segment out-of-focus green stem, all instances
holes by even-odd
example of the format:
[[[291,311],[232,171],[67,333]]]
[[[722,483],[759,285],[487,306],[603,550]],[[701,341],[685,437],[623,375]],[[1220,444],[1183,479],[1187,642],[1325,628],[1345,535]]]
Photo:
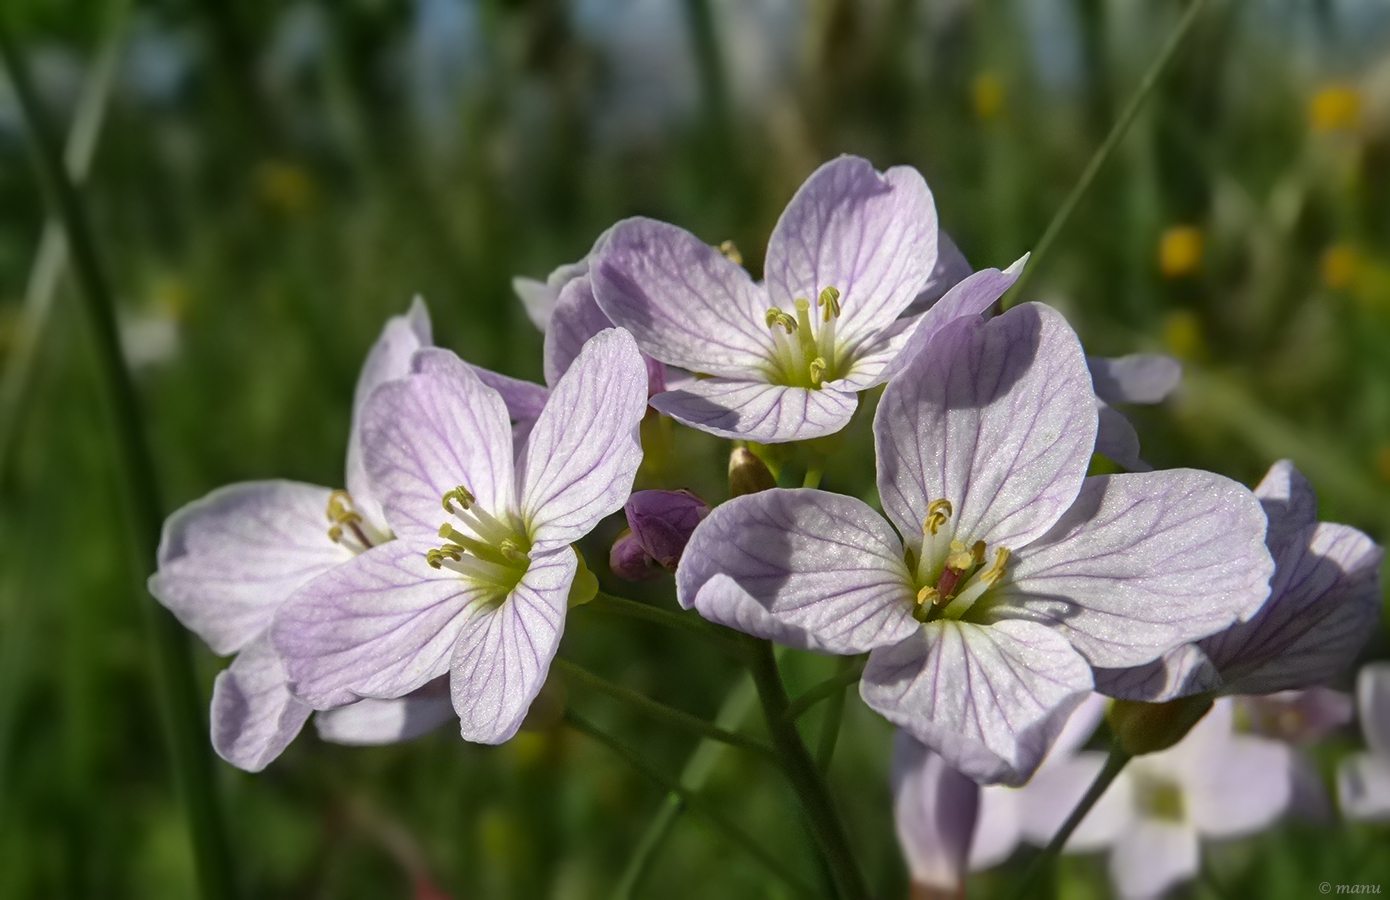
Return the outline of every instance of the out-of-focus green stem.
[[[1001,305],[1006,309],[1016,304],[1024,297],[1026,289],[1048,255],[1063,229],[1104,165],[1124,138],[1133,122],[1167,69],[1208,0],[1191,0],[1190,4],[1143,77],[1107,136],[1090,160],[1076,184],[1053,217],[1032,253],[1021,276],[1003,300]]]
[[[0,15],[0,54],[23,113],[40,178],[64,231],[83,303],[90,323],[116,445],[121,486],[124,497],[135,572],[148,574],[156,555],[163,515],[151,455],[146,441],[135,391],[120,348],[114,308],[83,208],[39,108],[32,86],[4,20]],[[142,591],[153,651],[154,679],[165,721],[170,754],[183,799],[201,892],[205,900],[221,900],[235,896],[234,873],[212,767],[210,750],[187,636],[174,618]]]
[[[822,723],[817,745],[816,762],[822,772],[827,772],[838,740],[846,699],[846,685],[831,694]],[[841,657],[838,661],[839,676],[852,671],[858,676],[859,672],[852,657]]]
[[[824,699],[832,696],[858,681],[862,675],[863,667],[855,665],[809,688],[788,705],[783,717],[788,721],[794,721]]]
[[[693,634],[718,646],[725,651],[741,657],[745,649],[731,637],[694,613],[677,613],[654,606],[609,594],[601,591],[585,607],[644,620]]]

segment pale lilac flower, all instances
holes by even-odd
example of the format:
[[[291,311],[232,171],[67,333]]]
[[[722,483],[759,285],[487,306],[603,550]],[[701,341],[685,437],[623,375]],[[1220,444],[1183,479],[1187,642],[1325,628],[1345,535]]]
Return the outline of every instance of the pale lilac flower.
[[[1342,761],[1338,772],[1338,791],[1341,810],[1348,818],[1367,820],[1390,821],[1390,663],[1375,663],[1364,666],[1358,675],[1357,690],[1358,711],[1368,752],[1354,755]]]
[[[1352,720],[1353,702],[1349,694],[1323,687],[1314,687],[1303,690],[1290,690],[1267,695],[1241,695],[1232,697],[1236,730],[1286,742],[1294,749],[1291,758],[1292,794],[1289,811],[1315,824],[1331,824],[1334,819],[1334,809],[1322,776],[1316,763],[1302,748],[1320,741]]]
[[[282,480],[241,483],[223,487],[173,513],[164,525],[156,573],[149,579],[149,591],[219,655],[237,655],[214,683],[211,711],[212,742],[219,755],[237,767],[257,772],[278,756],[297,734],[313,709],[290,694],[281,660],[270,644],[268,633],[274,613],[298,586],[393,537],[363,470],[360,433],[363,408],[370,394],[383,383],[406,375],[413,352],[431,344],[430,323],[425,305],[417,298],[407,315],[391,318],[368,356],[357,383],[346,466],[346,491]],[[323,737],[342,743],[384,743],[407,739],[445,722],[451,712],[414,696],[391,702],[388,714],[412,725],[407,730],[382,726],[360,731],[356,712],[335,711],[340,724],[329,726]]]
[[[1063,850],[1074,853],[1110,848],[1110,873],[1118,894],[1124,898],[1152,898],[1197,874],[1200,866],[1200,841],[1250,835],[1270,826],[1288,807],[1292,793],[1290,749],[1284,743],[1233,731],[1231,698],[1220,698],[1206,716],[1175,746],[1161,752],[1135,757],[1117,777],[1070,838]],[[1032,824],[1028,826],[1040,843],[1055,834],[1102,768],[1106,754],[1084,752],[1043,772],[1028,786]]]
[[[1021,784],[1034,771],[1068,718],[1092,688],[1091,666],[1137,665],[1254,613],[1266,595],[1273,564],[1263,543],[1265,516],[1250,491],[1221,476],[1192,469],[1086,478],[1097,427],[1091,380],[1078,340],[1059,313],[1027,303],[983,324],[975,316],[954,320],[887,385],[874,422],[880,497],[889,522],[856,498],[811,490],[770,490],[721,504],[695,531],[677,574],[678,598],[711,620],[795,646],[848,655],[871,651],[860,689],[865,702],[977,781]]]
[[[775,226],[767,248],[764,283],[755,283],[743,268],[683,229],[650,219],[633,218],[614,225],[590,272],[598,304],[614,322],[632,331],[643,351],[666,364],[708,376],[652,397],[652,406],[680,422],[719,436],[769,442],[801,440],[834,433],[849,423],[861,392],[890,378],[890,365],[909,345],[924,346],[932,333],[956,315],[978,315],[1003,292],[985,296],[979,281],[995,284],[1000,273],[991,270],[966,279],[918,318],[898,317],[931,282],[938,258],[936,213],[931,193],[919,173],[904,166],[879,173],[863,158],[841,157],[820,167],[799,189]]]
[[[274,647],[284,656],[293,691],[316,709],[332,707],[364,697],[383,699],[403,696],[446,674],[465,739],[495,744],[513,736],[541,687],[559,641],[579,559],[570,545],[626,500],[642,454],[637,431],[646,405],[646,370],[630,334],[614,328],[594,336],[555,387],[524,443],[515,447],[503,399],[466,364],[447,351],[426,349],[414,355],[411,376],[378,389],[364,411],[363,445],[366,468],[398,540],[374,548],[301,587],[277,614],[273,628]]]
[[[1255,616],[1209,637],[1172,649],[1157,661],[1137,668],[1096,672],[1098,690],[1115,697],[1160,702],[1189,694],[1213,691],[1225,694],[1264,694],[1312,686],[1328,681],[1343,671],[1369,636],[1379,613],[1381,601],[1379,570],[1384,551],[1365,534],[1347,525],[1317,522],[1314,491],[1290,461],[1277,462],[1255,490],[1269,518],[1267,545],[1277,564],[1268,599]]]

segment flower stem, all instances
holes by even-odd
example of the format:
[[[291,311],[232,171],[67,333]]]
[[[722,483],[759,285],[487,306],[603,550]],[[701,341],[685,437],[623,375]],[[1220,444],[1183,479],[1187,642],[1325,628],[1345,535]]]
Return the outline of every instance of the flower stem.
[[[683,803],[721,832],[730,843],[748,854],[798,893],[810,897],[815,897],[815,891],[797,875],[764,848],[749,834],[726,817],[700,795],[654,768],[639,754],[620,740],[604,732],[573,711],[567,710],[564,717],[566,724],[573,729],[604,745],[644,776],[666,790],[679,796]]]
[[[845,685],[831,694],[822,723],[817,747],[816,760],[819,769],[824,773],[828,770],[838,739],[846,700]],[[839,675],[853,670],[858,677],[859,672],[851,657],[841,657],[838,661]]]
[[[783,717],[788,721],[793,722],[823,700],[833,696],[844,688],[855,683],[861,678],[863,669],[861,665],[852,665],[835,675],[809,688],[790,703]]]
[[[1039,856],[1035,858],[1025,873],[1014,894],[1016,900],[1025,900],[1033,895],[1032,887],[1042,872],[1060,853],[1066,842],[1092,808],[1133,757],[1117,744],[1113,745],[1104,766],[1085,794]]]
[[[765,640],[748,638],[750,670],[761,701],[774,748],[781,757],[783,770],[796,793],[840,895],[845,900],[865,900],[868,896],[863,880],[851,850],[847,834],[822,775],[803,742],[794,720],[787,715],[790,704],[771,644]]]
[[[1079,179],[1051,220],[1031,255],[1022,274],[1001,303],[1004,310],[1015,305],[1025,296],[1025,291],[1080,202],[1109,158],[1120,144],[1140,111],[1167,69],[1208,0],[1191,0],[1178,23],[1145,74],[1103,142],[1093,155]]]
[[[151,455],[145,439],[137,398],[119,344],[114,309],[81,202],[65,170],[61,156],[41,114],[31,85],[4,20],[0,15],[0,53],[29,130],[30,146],[48,199],[62,225],[93,336],[115,439],[135,573],[147,574],[155,558],[163,516]],[[154,679],[173,766],[184,805],[202,898],[209,900],[234,897],[235,878],[201,710],[203,702],[198,687],[187,636],[175,619],[142,590],[154,665]]]
[[[644,620],[696,635],[725,651],[741,658],[744,654],[744,647],[723,630],[716,627],[694,613],[680,613],[599,591],[592,601],[580,608],[590,608]]]

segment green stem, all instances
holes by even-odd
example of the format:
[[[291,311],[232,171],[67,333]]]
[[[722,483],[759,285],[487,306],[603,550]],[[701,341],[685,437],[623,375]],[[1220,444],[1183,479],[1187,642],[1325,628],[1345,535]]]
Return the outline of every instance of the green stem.
[[[62,158],[42,116],[27,73],[20,60],[5,21],[0,16],[0,54],[29,129],[31,147],[47,197],[62,224],[94,340],[115,439],[135,573],[148,574],[155,559],[163,516],[151,455],[145,439],[138,402],[120,347],[111,295],[98,259],[83,207],[63,165]],[[235,876],[214,776],[199,691],[187,636],[175,619],[142,590],[154,666],[155,683],[176,779],[180,787],[202,896],[208,900],[234,897]]]
[[[805,488],[818,488],[820,484],[823,472],[823,468],[819,465],[813,464],[808,467],[804,477],[802,487]]]
[[[845,685],[831,694],[821,726],[816,755],[816,761],[819,769],[823,772],[828,771],[838,740],[846,698]],[[857,677],[860,673],[852,657],[841,657],[838,661],[839,675],[853,671]]]
[[[624,760],[641,774],[664,789],[679,796],[684,804],[718,830],[734,846],[743,851],[800,894],[810,897],[816,896],[814,890],[798,876],[758,843],[753,837],[726,817],[700,794],[685,787],[653,767],[638,753],[620,740],[606,733],[568,709],[565,713],[565,721],[568,726],[602,744]]]
[[[759,754],[774,764],[778,762],[769,747],[757,739],[721,728],[698,717],[654,700],[640,693],[613,683],[566,659],[557,658],[552,661],[552,667],[563,673],[566,678],[628,704],[675,727],[697,735]]]
[[[796,793],[840,895],[845,900],[865,900],[868,896],[862,877],[852,853],[847,834],[820,772],[802,740],[794,720],[787,716],[790,704],[771,644],[766,640],[746,638],[750,648],[749,661],[750,671],[760,698],[774,748],[781,757],[783,770]]]
[[[862,676],[863,666],[854,665],[806,690],[790,703],[783,717],[788,721],[795,721],[821,701],[836,694],[844,688],[857,682]]]
[[[1025,873],[1014,894],[1016,900],[1024,900],[1034,895],[1031,888],[1043,871],[1060,853],[1069,838],[1092,808],[1133,757],[1115,743],[1102,769],[1072,812],[1039,856],[1035,858]]]
[[[581,607],[622,615],[651,622],[693,634],[717,646],[726,652],[742,657],[745,649],[729,634],[692,612],[675,612],[599,591],[593,600]]]
[[[1080,178],[1053,217],[1030,257],[1022,274],[1001,303],[1005,310],[1019,302],[1035,274],[1052,249],[1058,237],[1101,169],[1124,138],[1132,124],[1164,74],[1208,0],[1192,0],[1134,92],[1103,142],[1093,155]]]

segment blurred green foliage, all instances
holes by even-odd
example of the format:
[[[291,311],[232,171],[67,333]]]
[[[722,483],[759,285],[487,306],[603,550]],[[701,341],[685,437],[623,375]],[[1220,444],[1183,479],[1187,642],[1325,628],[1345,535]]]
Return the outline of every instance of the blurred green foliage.
[[[429,301],[438,341],[480,365],[538,379],[541,347],[508,282],[577,259],[616,218],[639,213],[671,220],[715,243],[732,238],[756,274],[767,235],[791,192],[818,163],[841,151],[920,167],[935,191],[942,222],[976,266],[1009,264],[1035,242],[1182,8],[1176,0],[673,2],[638,0],[354,0],[335,4],[153,0],[117,16],[93,0],[10,0],[4,5],[58,123],[66,123],[100,41],[119,33],[128,48],[85,196],[123,309],[168,502],[180,505],[225,482],[277,476],[338,485],[356,368],[383,321],[420,293]],[[1226,0],[1213,5],[1034,283],[1035,297],[1062,308],[1098,355],[1162,349],[1185,359],[1185,388],[1167,406],[1132,412],[1153,464],[1208,467],[1252,484],[1275,458],[1291,456],[1321,491],[1323,517],[1390,535],[1390,17],[1375,3]],[[0,898],[191,897],[191,858],[168,774],[107,436],[86,335],[66,281],[40,348],[0,491]],[[466,745],[447,729],[402,747],[349,750],[305,735],[261,776],[219,766],[246,897],[406,897],[606,897],[662,796],[607,751],[568,731],[549,727],[496,748]],[[1193,897],[1308,897],[1319,883],[1390,883],[1385,827],[1296,824],[1212,850]],[[581,610],[572,615],[562,652],[610,679],[709,718],[739,676],[732,664],[682,635]],[[851,695],[831,780],[876,897],[905,897],[907,880],[892,834],[887,769],[890,728]],[[12,102],[0,91],[0,358],[10,359],[26,322],[19,310],[45,215]],[[658,854],[638,896],[780,897],[781,887],[697,819],[686,818]],[[730,750],[716,769],[710,795],[781,857],[818,882],[824,878],[785,784],[758,760]],[[675,774],[694,743],[608,700],[576,690],[568,701]],[[644,470],[642,486],[687,487],[722,501],[728,444],[682,430],[676,457]],[[826,488],[872,497],[871,445],[863,414],[827,467]],[[1065,858],[1058,870],[1059,897],[1106,896],[1103,861]],[[607,589],[668,604],[669,582],[631,589],[606,577],[612,522],[583,547]],[[790,654],[785,665],[792,695],[835,671],[833,660]],[[1007,896],[1018,862],[972,880],[972,893]],[[1318,753],[1325,775],[1357,740],[1351,731]],[[1372,637],[1365,658],[1390,656],[1384,630]],[[220,663],[200,648],[204,692]]]

